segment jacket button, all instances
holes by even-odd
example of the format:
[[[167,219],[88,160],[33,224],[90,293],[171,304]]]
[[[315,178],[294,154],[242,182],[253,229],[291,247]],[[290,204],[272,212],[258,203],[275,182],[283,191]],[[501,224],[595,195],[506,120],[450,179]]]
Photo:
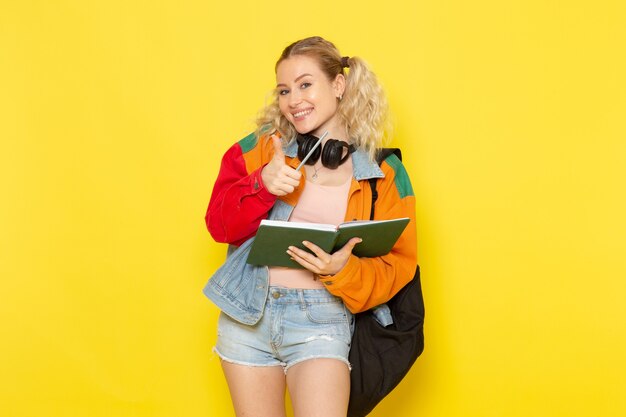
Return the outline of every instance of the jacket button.
[[[278,291],[274,292],[273,292],[272,296],[274,299],[278,299],[281,295],[280,292],[276,292]]]

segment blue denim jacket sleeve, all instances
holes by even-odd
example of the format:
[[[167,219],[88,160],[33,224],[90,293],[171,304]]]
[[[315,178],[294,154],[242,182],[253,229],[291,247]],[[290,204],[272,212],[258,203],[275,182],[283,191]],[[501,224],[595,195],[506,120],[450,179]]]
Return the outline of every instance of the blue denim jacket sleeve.
[[[262,316],[268,289],[268,269],[264,266],[251,265],[246,262],[250,247],[255,238],[251,238],[238,247],[229,247],[227,258],[225,262],[213,275],[206,285],[203,291],[205,295],[219,307],[223,312],[239,322],[250,325],[255,324]]]
[[[375,319],[381,326],[386,327],[393,324],[393,318],[389,306],[386,304],[382,304],[378,306],[371,309],[371,314],[373,314]]]
[[[267,266],[253,265],[247,263],[247,258],[254,239],[253,236],[238,247],[231,245],[228,250],[227,257],[224,263],[213,275],[209,280],[203,290],[204,294],[212,301],[226,314],[232,318],[244,324],[252,325],[258,322],[262,316],[269,287],[269,271]],[[278,200],[270,212],[268,218],[272,220],[287,220],[294,207]]]

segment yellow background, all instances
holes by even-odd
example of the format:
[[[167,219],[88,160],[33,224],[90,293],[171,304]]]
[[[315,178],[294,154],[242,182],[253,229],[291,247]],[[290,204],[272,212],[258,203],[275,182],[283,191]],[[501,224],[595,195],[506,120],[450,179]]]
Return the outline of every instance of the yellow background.
[[[622,1],[481,0],[360,2],[158,1],[0,0],[0,414],[4,417],[48,416],[191,417],[233,415],[218,361],[212,354],[217,310],[200,292],[207,278],[224,259],[225,247],[211,241],[202,220],[223,151],[252,129],[252,120],[274,84],[273,65],[282,49],[293,40],[318,33],[335,42],[345,55],[359,55],[368,60],[386,87],[395,116],[396,134],[392,145],[402,147],[418,202],[419,252],[427,310],[426,351],[404,381],[371,416],[487,417],[494,416],[626,416],[626,123],[625,7]]]

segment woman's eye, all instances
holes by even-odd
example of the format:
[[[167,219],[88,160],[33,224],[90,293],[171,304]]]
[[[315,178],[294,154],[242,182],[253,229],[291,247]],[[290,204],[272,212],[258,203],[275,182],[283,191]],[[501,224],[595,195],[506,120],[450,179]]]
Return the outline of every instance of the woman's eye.
[[[310,87],[312,84],[310,82],[306,82],[302,84],[301,87],[302,88],[304,89]]]
[[[284,89],[280,90],[279,90],[278,94],[280,95],[284,95],[288,94],[289,91]]]

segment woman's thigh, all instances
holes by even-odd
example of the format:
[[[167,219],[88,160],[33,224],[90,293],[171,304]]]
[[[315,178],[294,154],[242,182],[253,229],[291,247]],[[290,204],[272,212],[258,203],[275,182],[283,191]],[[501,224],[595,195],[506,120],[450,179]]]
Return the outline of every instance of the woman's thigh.
[[[285,374],[282,366],[249,366],[236,364],[222,360],[222,368],[226,378],[235,411],[237,417],[285,417]]]
[[[287,383],[294,411],[295,417],[345,417],[347,412],[350,389],[350,371],[348,365],[341,360],[325,358],[320,358],[303,361],[294,365],[287,370]]]

